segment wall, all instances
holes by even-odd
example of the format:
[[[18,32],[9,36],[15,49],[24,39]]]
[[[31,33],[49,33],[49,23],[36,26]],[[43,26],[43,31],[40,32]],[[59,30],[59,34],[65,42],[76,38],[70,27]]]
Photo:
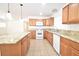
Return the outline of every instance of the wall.
[[[54,27],[58,28],[59,29],[70,30],[79,31],[79,24],[62,24],[62,10],[61,8],[58,12],[53,15],[55,20],[54,21]]]
[[[15,20],[13,21],[8,21],[6,27],[7,25],[7,32],[11,34],[12,33],[17,33],[24,32],[24,29],[23,24],[24,26],[23,21],[19,20]]]
[[[7,33],[6,30],[6,23],[4,22],[0,22],[0,35],[3,35]]]

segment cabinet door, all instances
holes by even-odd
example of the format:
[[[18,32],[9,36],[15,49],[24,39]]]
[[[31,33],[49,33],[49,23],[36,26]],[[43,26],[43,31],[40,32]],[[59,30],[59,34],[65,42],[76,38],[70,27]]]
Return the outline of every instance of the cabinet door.
[[[69,4],[69,23],[79,23],[79,4],[77,3],[71,3],[73,4]]]
[[[71,51],[70,50],[69,42],[68,39],[61,37],[60,42],[60,54],[63,56],[70,56]]]
[[[47,34],[46,32],[46,38],[51,45],[53,46],[53,34],[47,31],[46,30]]]
[[[46,19],[46,26],[49,26],[49,21],[50,20]]]
[[[45,39],[47,39],[47,31],[44,32]]]
[[[46,39],[46,31],[44,31],[44,39]]]
[[[31,26],[35,26],[36,24],[36,19],[29,19],[29,25]]]
[[[68,23],[68,19],[69,9],[69,5],[68,5],[64,7],[62,11],[62,22],[63,24],[67,24]]]
[[[79,56],[79,51],[75,49],[72,47],[71,48],[71,56]]]
[[[46,19],[43,19],[43,25],[46,26]]]
[[[53,39],[52,35],[53,37],[52,33],[49,32],[48,36],[50,37],[48,38],[51,45],[53,46]]]
[[[54,17],[50,17],[49,21],[49,25],[52,26],[54,25]]]
[[[22,41],[22,54],[23,56],[26,55],[27,51],[27,38],[25,37]]]
[[[69,56],[69,50],[68,52],[69,46],[61,43],[60,46],[61,46],[60,49],[61,50],[60,53],[62,56]]]
[[[36,39],[36,31],[31,31],[31,35],[30,33],[31,36],[31,39]]]

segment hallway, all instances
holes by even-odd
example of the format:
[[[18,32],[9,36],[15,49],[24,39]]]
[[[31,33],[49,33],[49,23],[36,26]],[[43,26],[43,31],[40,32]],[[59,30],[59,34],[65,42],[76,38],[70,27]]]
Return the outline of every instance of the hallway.
[[[31,39],[30,42],[30,47],[27,55],[30,56],[57,56],[56,52],[54,50],[47,40],[43,39],[45,40],[39,40]]]

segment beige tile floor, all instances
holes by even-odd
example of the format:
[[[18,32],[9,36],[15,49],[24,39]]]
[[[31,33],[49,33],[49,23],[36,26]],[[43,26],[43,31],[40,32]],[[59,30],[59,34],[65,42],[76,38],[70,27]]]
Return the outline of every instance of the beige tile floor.
[[[29,48],[27,56],[57,56],[56,52],[54,50],[47,40],[44,39],[42,40],[31,39],[30,42],[30,48]]]

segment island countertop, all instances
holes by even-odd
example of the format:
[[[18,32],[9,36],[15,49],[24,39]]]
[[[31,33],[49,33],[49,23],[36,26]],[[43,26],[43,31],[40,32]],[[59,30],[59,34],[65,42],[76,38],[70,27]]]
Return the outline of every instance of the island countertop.
[[[24,32],[22,33],[16,33],[12,34],[2,35],[0,37],[0,44],[14,44],[21,40],[23,37],[30,33],[31,32]]]

